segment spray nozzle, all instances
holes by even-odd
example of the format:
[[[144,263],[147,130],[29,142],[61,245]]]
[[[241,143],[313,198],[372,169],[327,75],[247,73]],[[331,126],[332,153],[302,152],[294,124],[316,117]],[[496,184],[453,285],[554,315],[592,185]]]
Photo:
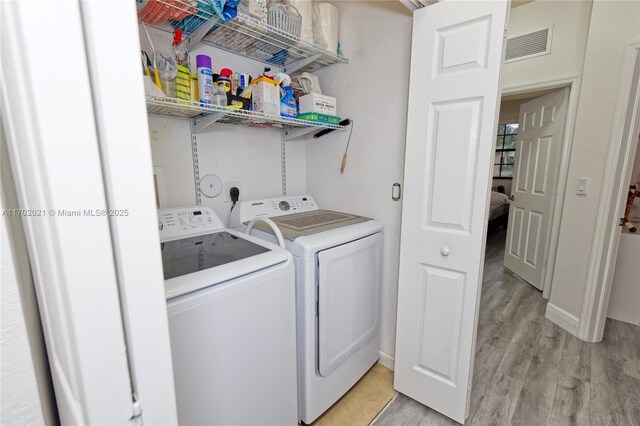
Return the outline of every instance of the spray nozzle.
[[[276,76],[276,81],[282,85],[283,87],[287,87],[291,85],[291,80],[290,76],[284,73],[278,73]]]

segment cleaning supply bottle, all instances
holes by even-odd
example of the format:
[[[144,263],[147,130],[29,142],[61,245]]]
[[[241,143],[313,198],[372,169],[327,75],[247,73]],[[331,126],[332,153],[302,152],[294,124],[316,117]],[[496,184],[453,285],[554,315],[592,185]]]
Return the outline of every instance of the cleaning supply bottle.
[[[221,106],[227,106],[228,104],[227,94],[221,86],[218,86],[217,82],[213,84],[212,102],[211,100],[212,105]]]
[[[191,101],[196,104],[199,104],[199,97],[198,78],[198,74],[196,73],[191,73],[190,79],[191,81]]]
[[[225,68],[220,70],[219,76],[217,80],[216,85],[226,93],[234,94],[233,91],[233,87],[231,77],[233,73],[231,69]]]
[[[264,74],[263,75],[251,81],[249,90],[245,90],[245,93],[251,91],[252,107],[254,111],[261,112],[268,115],[276,116],[280,116],[280,96],[279,85],[277,81]]]
[[[198,88],[200,104],[204,106],[212,104],[213,88],[212,68],[211,70],[212,61],[210,57],[206,55],[196,55],[196,61],[198,80]]]
[[[189,63],[189,57],[188,52],[183,44],[182,31],[178,30],[174,30],[174,36],[173,45],[174,53],[177,65],[177,74],[175,80],[175,85],[176,97],[181,100],[190,101],[191,99],[191,87]]]
[[[281,85],[284,93],[281,97],[280,104],[280,115],[284,117],[291,118],[297,118],[297,105],[291,86],[291,78],[286,74],[282,73],[278,73],[276,79]]]

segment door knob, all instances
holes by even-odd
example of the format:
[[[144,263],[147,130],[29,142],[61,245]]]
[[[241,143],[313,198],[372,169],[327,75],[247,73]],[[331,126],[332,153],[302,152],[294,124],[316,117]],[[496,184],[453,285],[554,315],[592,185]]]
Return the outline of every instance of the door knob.
[[[440,252],[442,256],[446,257],[450,254],[450,250],[447,246],[441,248]]]
[[[516,198],[512,195],[508,197],[511,201],[514,201],[515,199]]]

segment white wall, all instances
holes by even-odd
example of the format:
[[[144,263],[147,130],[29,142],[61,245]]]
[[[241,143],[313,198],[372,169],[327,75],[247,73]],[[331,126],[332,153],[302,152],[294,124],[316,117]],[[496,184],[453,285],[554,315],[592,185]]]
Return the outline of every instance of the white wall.
[[[347,1],[335,3],[340,10],[340,40],[344,53],[349,59],[349,65],[335,65],[319,71],[323,92],[338,98],[339,115],[355,120],[345,174],[338,172],[349,134],[335,132],[320,139],[307,141],[307,189],[323,208],[340,210],[370,217],[383,222],[385,230],[382,329],[382,351],[392,356],[395,351],[395,336],[401,208],[401,202],[391,201],[392,183],[403,181],[403,173],[412,19],[406,8],[396,1],[363,2]]]
[[[589,28],[589,21],[592,1],[561,1],[539,0],[511,9],[508,31],[508,37],[521,35],[553,26],[553,31],[550,54],[533,58],[509,63],[504,65],[502,80],[503,87],[511,87],[523,84],[579,75],[582,71],[586,41]]]
[[[568,186],[564,201],[557,255],[550,298],[550,302],[574,316],[580,316],[588,269],[587,264],[590,257],[600,194],[611,189],[602,187],[603,176],[617,93],[618,80],[620,75],[624,45],[640,37],[640,1],[595,1],[593,5],[588,42],[587,46],[568,177]],[[589,194],[585,196],[575,195],[575,189],[578,177],[590,178]]]
[[[197,135],[200,177],[210,174],[217,175],[223,182],[240,181],[242,186],[240,199],[250,199],[281,196],[281,131],[277,129],[263,129],[221,124],[215,124]],[[165,199],[164,207],[187,206],[195,204],[194,178],[192,161],[190,128],[188,120],[154,116],[149,116],[149,122],[153,163],[154,167],[161,167],[164,175]],[[262,73],[264,64],[202,44],[190,54],[193,63],[197,54],[206,54],[212,57],[214,74],[224,67],[255,76]],[[306,192],[305,159],[305,144],[303,140],[286,142],[288,194],[300,194]],[[228,219],[231,203],[222,201],[224,193],[212,199],[202,196],[202,205],[212,207],[225,223]],[[157,49],[166,49],[170,42],[169,34],[148,28]],[[141,47],[151,53],[145,35],[141,32]]]
[[[524,99],[520,99],[508,101],[502,101],[500,106],[499,117],[499,123],[517,123],[519,120],[519,116],[520,106],[524,103],[529,101],[531,99],[528,98]]]

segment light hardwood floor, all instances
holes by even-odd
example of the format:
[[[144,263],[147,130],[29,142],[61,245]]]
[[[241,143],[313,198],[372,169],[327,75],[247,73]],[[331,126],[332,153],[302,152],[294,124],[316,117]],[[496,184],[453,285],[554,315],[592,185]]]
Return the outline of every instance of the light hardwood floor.
[[[501,230],[489,237],[487,246],[477,341],[470,415],[465,425],[640,425],[640,327],[613,320],[607,320],[603,342],[595,344],[585,343],[544,318],[545,303],[540,292],[506,272],[502,266],[504,249],[505,231]],[[399,394],[372,425],[378,426],[401,425],[457,425],[457,423],[403,395]]]

